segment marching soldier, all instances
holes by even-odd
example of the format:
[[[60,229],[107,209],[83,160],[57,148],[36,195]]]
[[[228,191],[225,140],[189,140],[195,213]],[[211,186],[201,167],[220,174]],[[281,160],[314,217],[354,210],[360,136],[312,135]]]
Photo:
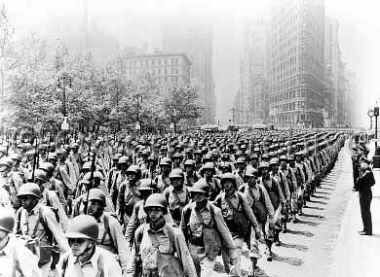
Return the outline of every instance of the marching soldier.
[[[22,179],[21,178],[16,172],[12,171],[13,163],[12,159],[8,158],[9,157],[5,157],[0,159],[0,187],[2,187],[6,190],[7,190],[10,196],[11,203],[14,209],[17,210],[20,206],[20,202],[17,197],[17,193],[20,187],[23,183]]]
[[[173,227],[166,223],[164,216],[167,212],[167,203],[164,197],[160,194],[153,194],[145,201],[144,209],[148,216],[149,222],[142,225],[136,230],[135,239],[135,258],[132,262],[127,276],[136,276],[138,268],[141,268],[141,276],[146,277],[156,276],[169,277],[185,276],[194,277],[197,275],[192,258],[188,249],[183,235],[180,229]]]
[[[70,220],[66,236],[70,245],[71,251],[63,256],[60,262],[59,269],[60,269],[59,276],[64,277],[95,277],[99,276],[110,277],[122,277],[122,272],[118,263],[116,262],[112,253],[97,246],[97,242],[99,231],[97,222],[92,216],[86,215],[80,215]]]

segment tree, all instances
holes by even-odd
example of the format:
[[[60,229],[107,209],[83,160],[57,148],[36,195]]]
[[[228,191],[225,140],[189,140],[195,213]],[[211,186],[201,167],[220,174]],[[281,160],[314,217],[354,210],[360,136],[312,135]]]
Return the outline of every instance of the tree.
[[[164,110],[171,123],[175,124],[174,125],[174,131],[176,131],[178,122],[182,119],[188,120],[197,118],[201,115],[202,105],[200,101],[198,90],[194,87],[188,86],[180,86],[172,89],[166,96],[164,100]]]

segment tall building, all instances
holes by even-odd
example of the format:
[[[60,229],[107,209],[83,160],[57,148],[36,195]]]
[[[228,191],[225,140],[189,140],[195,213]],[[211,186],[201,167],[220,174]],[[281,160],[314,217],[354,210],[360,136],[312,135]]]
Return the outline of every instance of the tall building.
[[[191,62],[184,53],[158,53],[157,54],[134,56],[126,58],[126,77],[129,79],[133,79],[145,74],[149,74],[156,79],[157,82],[164,88],[170,88],[176,85],[186,85],[190,84],[190,72]]]
[[[338,21],[332,18],[326,17],[325,22],[325,51],[324,55],[325,73],[325,98],[327,114],[327,119],[325,123],[325,127],[342,127],[351,126],[351,121],[349,113],[350,105],[350,96],[348,90],[350,85],[346,77],[347,70],[346,69],[346,65],[343,63],[339,40],[339,36],[340,26]]]
[[[162,23],[162,50],[166,52],[180,52],[185,54],[190,60],[192,64],[190,75],[192,84],[198,87],[205,106],[202,117],[200,121],[201,124],[210,123],[215,123],[216,109],[216,100],[214,90],[214,83],[212,65],[212,38],[213,38],[211,26],[207,21],[199,18],[192,18],[185,15],[177,18],[166,18]]]
[[[268,40],[269,46],[269,61],[268,72],[270,83],[270,120],[276,127],[322,127],[324,122],[323,118],[324,108],[324,27],[325,13],[324,0],[274,0],[272,5],[269,36]]]
[[[238,123],[242,124],[263,123],[267,123],[268,119],[269,105],[267,94],[268,94],[267,77],[266,73],[267,69],[267,46],[266,41],[268,24],[262,20],[246,22],[244,34],[244,47],[240,65],[239,101],[236,101],[236,104],[235,108],[240,114]]]

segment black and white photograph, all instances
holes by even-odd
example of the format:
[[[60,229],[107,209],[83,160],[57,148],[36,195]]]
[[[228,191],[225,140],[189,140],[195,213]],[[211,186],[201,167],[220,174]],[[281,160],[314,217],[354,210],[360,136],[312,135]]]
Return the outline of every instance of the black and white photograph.
[[[380,80],[380,2],[374,0],[0,0],[0,277],[380,277]]]

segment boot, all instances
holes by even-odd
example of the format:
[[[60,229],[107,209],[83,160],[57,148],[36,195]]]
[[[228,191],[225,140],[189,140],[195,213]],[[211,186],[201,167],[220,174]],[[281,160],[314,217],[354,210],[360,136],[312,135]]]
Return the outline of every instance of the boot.
[[[280,246],[281,245],[281,241],[279,239],[279,231],[275,231],[274,234],[274,241],[276,246]]]
[[[267,249],[266,253],[267,257],[267,261],[272,261],[273,257],[272,251],[271,249],[272,245],[272,241],[267,240],[266,245],[267,243]]]
[[[254,271],[255,271],[256,266],[257,268],[257,259],[255,258],[251,258],[252,264],[252,274],[249,274],[248,277],[254,277],[255,275]]]

